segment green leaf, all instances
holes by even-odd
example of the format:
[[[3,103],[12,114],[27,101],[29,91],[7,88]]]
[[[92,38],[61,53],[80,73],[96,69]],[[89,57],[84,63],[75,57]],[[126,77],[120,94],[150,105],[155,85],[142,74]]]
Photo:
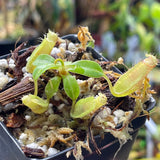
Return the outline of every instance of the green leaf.
[[[96,78],[102,77],[104,75],[103,70],[99,64],[93,61],[85,60],[79,60],[81,61],[77,61],[72,64],[75,65],[75,68],[68,69],[70,70],[68,71],[72,72],[84,75],[85,76]]]
[[[66,75],[62,77],[63,79],[63,86],[66,93],[68,97],[69,97],[73,100],[76,100],[78,98],[80,91],[79,86],[77,82],[75,77],[69,74]]]
[[[36,66],[48,64],[53,64],[55,60],[52,56],[46,54],[43,54],[39,55],[33,63],[34,66]]]
[[[74,69],[75,67],[76,66],[71,63],[73,62],[65,61],[64,64],[66,72],[67,71],[71,69]]]
[[[81,67],[77,65],[69,65],[64,67],[66,68],[67,67],[67,71],[73,72],[74,73],[78,73],[79,74],[84,73],[84,68]]]
[[[81,99],[75,104],[76,105],[72,107],[71,112],[71,117],[74,118],[81,118],[86,119],[90,118],[89,115],[92,114],[98,109],[107,103],[107,97],[103,94],[100,93],[98,96],[94,97],[93,96]]]
[[[48,81],[48,82],[45,88],[45,93],[47,97],[47,99],[51,99],[49,98],[53,97],[53,95],[57,92],[61,81],[61,77],[57,76],[55,77],[54,77]]]
[[[23,96],[22,100],[23,104],[30,108],[34,113],[40,114],[45,112],[48,108],[49,103],[48,101],[41,98],[37,96],[30,94],[28,95]]]
[[[95,48],[94,47],[94,41],[89,41],[87,45],[87,47]]]
[[[149,17],[149,10],[150,12],[149,7],[148,5],[144,3],[145,4],[141,4],[139,10],[139,16],[137,18],[141,21],[143,22],[144,21],[148,19]]]
[[[160,20],[160,4],[158,2],[154,2],[151,6],[150,13],[151,11],[151,17],[156,20]]]
[[[36,80],[46,71],[50,69],[58,69],[59,67],[59,65],[51,64],[43,64],[45,65],[40,65],[35,68],[33,72],[33,79]]]

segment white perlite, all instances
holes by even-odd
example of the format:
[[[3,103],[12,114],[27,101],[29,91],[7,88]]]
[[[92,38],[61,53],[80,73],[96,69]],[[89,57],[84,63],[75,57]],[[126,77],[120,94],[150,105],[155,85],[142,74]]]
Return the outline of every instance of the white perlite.
[[[68,46],[68,50],[70,50],[72,52],[76,51],[77,48],[76,47],[74,43],[70,42]]]
[[[3,88],[9,81],[9,80],[8,76],[1,74],[0,81],[0,89],[4,89]]]
[[[0,69],[3,69],[1,70],[8,68],[8,64],[6,59],[0,59]]]
[[[64,48],[66,51],[66,43],[61,43],[59,46],[59,48]]]
[[[30,121],[31,120],[31,116],[29,115],[25,115],[25,120]]]
[[[51,156],[59,152],[58,151],[58,150],[54,148],[49,148],[47,154],[49,156]]]
[[[16,65],[14,63],[15,61],[14,60],[10,58],[9,63],[9,67],[13,69]]]
[[[33,142],[34,143],[27,144],[26,147],[33,148],[39,148],[39,145],[38,144]]]
[[[27,139],[28,135],[27,137],[27,134],[23,133],[19,136],[19,140],[23,141]]]
[[[54,47],[51,52],[50,55],[53,56],[55,54],[57,54],[61,52],[61,50],[55,47]]]
[[[119,110],[114,111],[113,114],[118,118],[123,117],[125,113],[123,110],[117,109]]]

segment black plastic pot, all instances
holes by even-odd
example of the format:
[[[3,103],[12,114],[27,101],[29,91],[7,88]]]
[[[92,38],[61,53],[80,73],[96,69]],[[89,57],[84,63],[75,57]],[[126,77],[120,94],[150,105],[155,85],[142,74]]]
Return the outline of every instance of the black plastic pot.
[[[28,47],[32,45],[35,45],[39,43],[37,39],[38,39],[39,35],[36,30],[30,29],[25,29],[27,30],[25,31],[30,33],[30,35],[22,37],[23,38],[19,40],[21,41],[17,41],[18,38],[14,40],[15,39],[10,40],[12,39],[8,39],[0,40],[0,56],[4,55],[8,53],[9,53],[15,49],[15,47],[21,44],[23,42],[27,42],[26,47]],[[16,46],[14,45],[16,44]]]
[[[18,143],[15,139],[10,133],[6,127],[3,123],[0,123],[0,159],[11,160],[39,160],[35,158],[29,158],[25,156]],[[91,154],[85,150],[83,150],[83,155],[85,160],[113,160],[113,158],[120,146],[118,139],[117,139],[112,135],[110,133],[106,133],[104,139],[100,139],[102,138],[100,136],[96,136],[95,139],[96,143],[102,154],[100,155],[99,156],[96,152],[91,142],[90,146],[92,150],[94,152]],[[115,160],[127,160],[129,154],[139,129],[143,126],[146,120],[146,116],[140,116],[132,121],[130,127],[131,125],[134,131],[130,133],[132,137],[132,140],[128,140],[123,146],[118,153],[115,158]],[[42,159],[45,160],[61,160],[65,159],[67,160],[74,160],[74,156],[71,156],[67,159],[66,154],[68,151],[73,149],[73,147],[71,147],[52,156],[45,158]],[[102,59],[107,61],[107,60],[93,49],[91,48],[87,48],[87,51],[92,53],[92,54],[95,59],[103,60]],[[147,112],[154,108],[156,102],[155,102],[154,98],[150,97],[152,98],[146,103],[147,108]],[[71,40],[73,43],[78,42],[77,36],[73,35],[68,35],[63,37],[65,39]],[[121,72],[115,67],[113,67],[113,70],[119,73]],[[0,58],[4,58],[7,56],[2,56]]]

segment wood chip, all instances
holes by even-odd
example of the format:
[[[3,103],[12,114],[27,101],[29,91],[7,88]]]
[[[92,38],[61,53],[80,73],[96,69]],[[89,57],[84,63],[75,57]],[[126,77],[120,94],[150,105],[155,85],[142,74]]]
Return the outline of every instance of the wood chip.
[[[32,157],[37,158],[44,158],[45,156],[44,151],[43,153],[42,149],[33,148],[25,147],[23,145],[22,149],[25,154],[27,157],[31,157],[32,159]]]
[[[34,83],[29,80],[29,77],[27,77],[19,83],[8,89],[0,93],[0,102],[2,106],[3,106],[14,101],[21,98],[19,97],[24,94],[29,93],[34,90]]]
[[[25,121],[22,116],[14,113],[13,114],[12,112],[8,118],[6,126],[10,128],[17,128],[21,126],[24,122]]]

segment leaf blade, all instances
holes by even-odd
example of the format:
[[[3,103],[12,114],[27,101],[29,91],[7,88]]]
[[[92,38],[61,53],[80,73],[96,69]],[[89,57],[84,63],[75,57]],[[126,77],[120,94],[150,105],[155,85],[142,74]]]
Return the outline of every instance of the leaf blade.
[[[58,65],[52,64],[45,64],[43,65],[37,66],[34,70],[32,76],[33,74],[33,79],[36,80],[46,71],[50,69],[57,69],[60,67]]]
[[[34,66],[37,66],[51,63],[52,65],[54,63],[55,59],[51,56],[47,54],[42,54],[40,55],[39,55],[33,63]]]
[[[47,84],[45,88],[45,93],[47,97],[47,99],[51,99],[49,98],[53,97],[53,95],[57,92],[61,81],[61,77],[57,76],[56,76],[52,78],[51,78]]]
[[[70,70],[68,71],[72,72],[84,75],[85,76],[96,78],[99,78],[103,76],[104,75],[103,70],[99,64],[93,61],[85,60],[79,60],[81,61],[77,61],[72,64],[75,65],[75,68],[68,69]]]
[[[70,97],[73,101],[77,99],[79,95],[80,91],[79,86],[77,82],[75,77],[69,74],[66,75],[62,77],[63,81],[63,83],[64,89],[68,97]]]

